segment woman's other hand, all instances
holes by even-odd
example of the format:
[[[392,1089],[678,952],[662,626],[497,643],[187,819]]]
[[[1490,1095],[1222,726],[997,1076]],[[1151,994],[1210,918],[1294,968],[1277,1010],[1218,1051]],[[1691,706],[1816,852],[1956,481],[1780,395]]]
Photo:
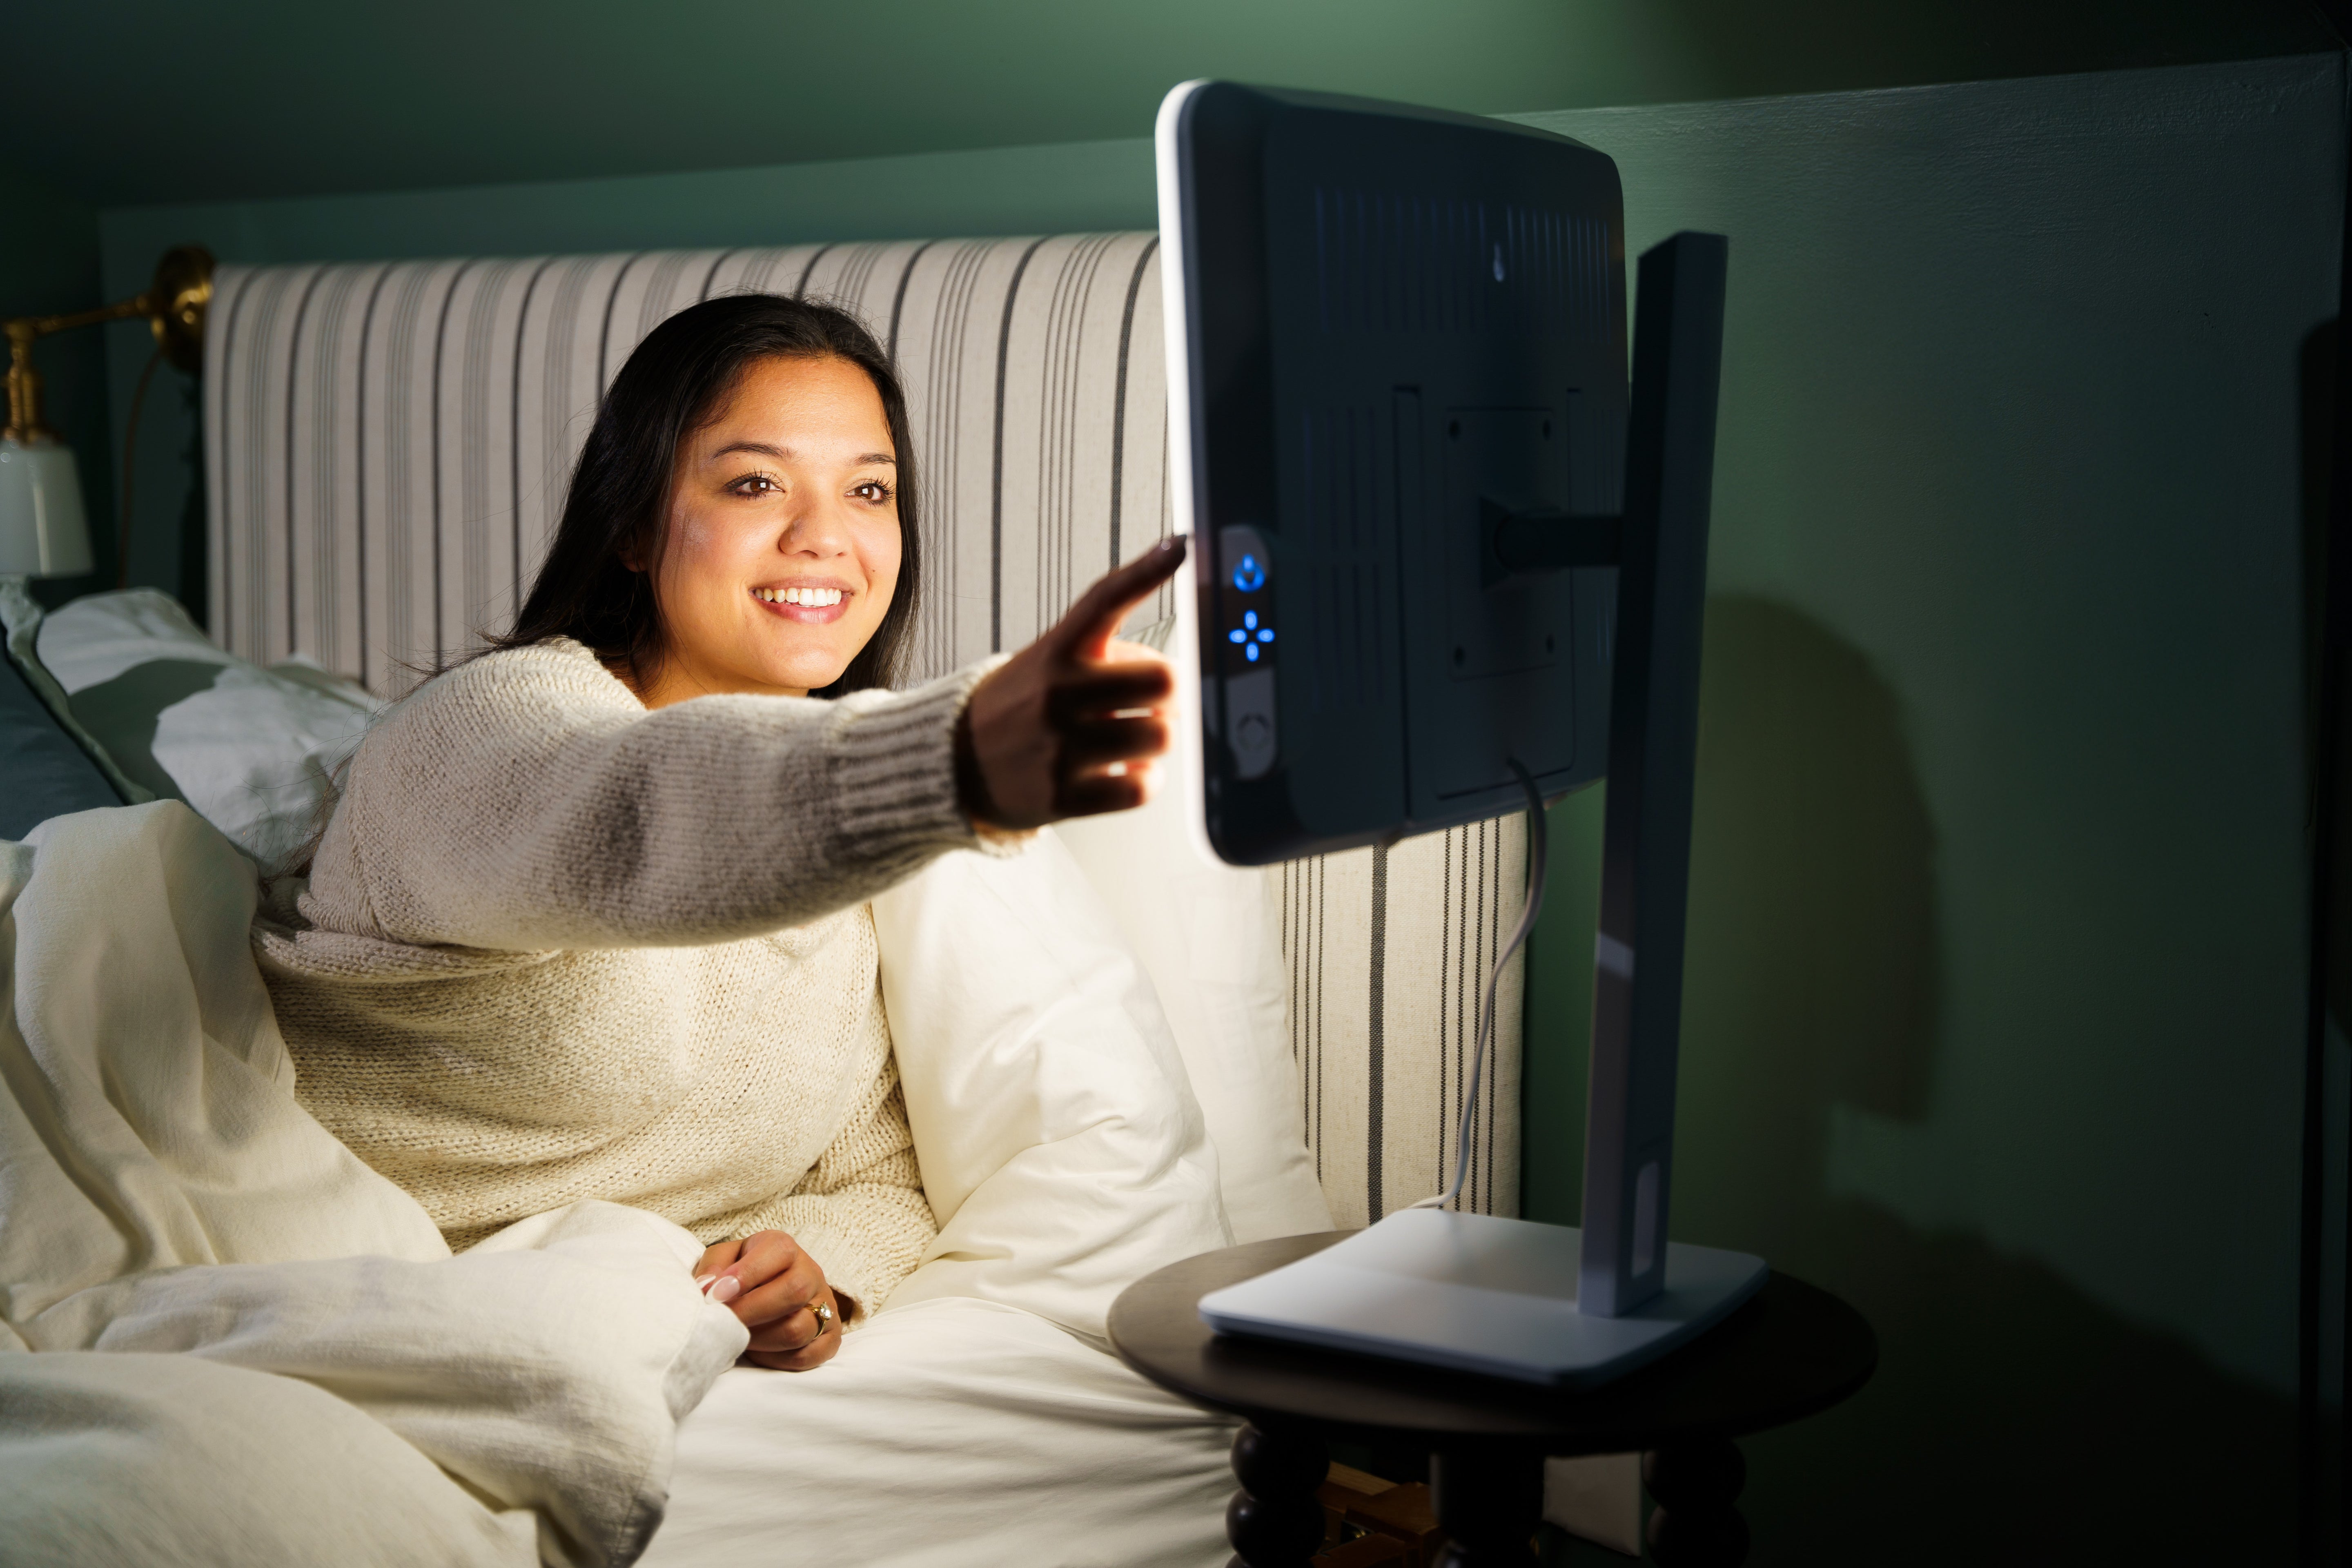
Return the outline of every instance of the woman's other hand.
[[[965,812],[977,826],[1023,832],[1059,819],[1130,808],[1149,798],[1150,764],[1169,747],[1174,674],[1167,659],[1145,647],[1112,640],[1129,612],[1172,575],[1186,557],[1186,538],[1177,535],[1095,583],[1056,625],[985,679],[974,690],[957,733],[958,782]]]
[[[707,1249],[696,1269],[696,1281],[712,1300],[729,1307],[751,1331],[744,1361],[774,1370],[804,1371],[820,1364],[838,1352],[844,1326],[856,1311],[855,1302],[832,1291],[819,1266],[783,1232],[764,1229],[739,1241],[724,1241]]]

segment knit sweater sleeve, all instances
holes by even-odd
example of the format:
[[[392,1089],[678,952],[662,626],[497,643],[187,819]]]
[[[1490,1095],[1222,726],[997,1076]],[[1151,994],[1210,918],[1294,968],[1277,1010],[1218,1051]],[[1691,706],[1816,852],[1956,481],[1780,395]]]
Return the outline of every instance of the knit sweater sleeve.
[[[937,1233],[936,1221],[922,1189],[895,1061],[874,1085],[839,1134],[793,1191],[736,1218],[727,1226],[730,1239],[770,1228],[783,1231],[824,1269],[828,1284],[857,1303],[857,1323],[867,1320],[917,1266]]]
[[[710,944],[803,924],[871,897],[951,847],[984,847],[956,804],[952,728],[984,665],[903,693],[862,692],[835,700],[732,695],[699,698],[649,712],[580,645],[561,641],[488,655],[434,680],[397,706],[362,744],[313,861],[302,913],[316,927],[403,943],[517,951]]]

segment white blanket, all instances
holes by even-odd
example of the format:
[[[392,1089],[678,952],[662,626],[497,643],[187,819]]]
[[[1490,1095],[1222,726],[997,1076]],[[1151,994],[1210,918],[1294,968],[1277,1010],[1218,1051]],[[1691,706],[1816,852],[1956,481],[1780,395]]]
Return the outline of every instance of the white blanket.
[[[1096,1345],[1109,1299],[1136,1274],[1225,1240],[1214,1156],[1147,981],[1091,910],[1077,869],[1051,841],[1011,862],[953,856],[877,905],[890,1005],[926,1176],[938,1173],[944,1229],[928,1264],[828,1366],[803,1376],[731,1368],[744,1331],[690,1288],[695,1240],[666,1220],[592,1202],[524,1222],[454,1258],[417,1205],[352,1157],[293,1101],[291,1069],[246,941],[256,892],[249,862],[182,805],[166,802],[57,818],[0,853],[0,1557],[10,1563],[625,1564],[660,1534],[657,1563],[1146,1564],[1203,1568],[1218,1560],[1229,1426],[1149,1387]]]
[[[584,1204],[524,1223],[454,1259],[421,1207],[349,1153],[293,1102],[291,1068],[246,943],[255,891],[250,865],[184,805],[166,802],[53,818],[23,845],[0,846],[0,948],[7,956],[0,1060],[0,1350],[110,1354],[0,1354],[0,1532],[10,1563],[88,1561],[628,1563],[661,1520],[677,1421],[740,1351],[742,1327],[690,1287],[696,1241],[666,1220],[613,1205]],[[236,1545],[215,1556],[200,1549],[208,1531]]]
[[[1202,1413],[1143,1382],[1115,1359],[1034,1314],[993,1301],[944,1297],[887,1309],[825,1366],[799,1376],[738,1368],[724,1374],[680,1429],[668,1520],[643,1560],[644,1568],[1213,1568],[1229,1559],[1223,1512],[1235,1483],[1226,1460],[1234,1424]]]

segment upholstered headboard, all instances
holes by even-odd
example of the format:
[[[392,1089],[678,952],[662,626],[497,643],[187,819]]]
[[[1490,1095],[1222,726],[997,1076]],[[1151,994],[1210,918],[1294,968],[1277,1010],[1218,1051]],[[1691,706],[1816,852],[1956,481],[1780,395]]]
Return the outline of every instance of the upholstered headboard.
[[[828,298],[858,312],[896,354],[906,384],[926,501],[927,586],[913,673],[924,677],[1034,637],[1090,580],[1168,531],[1167,437],[1157,236],[1133,234],[224,269],[217,276],[205,385],[211,534],[209,626],[230,650],[264,662],[299,652],[388,693],[407,685],[409,668],[507,624],[539,560],[599,395],[639,339],[669,313],[714,294],[757,289]],[[1524,892],[1524,827],[1514,816],[1403,843],[1287,864],[1274,876],[1291,984],[1291,1028],[1310,1144],[1337,1218],[1356,1225],[1439,1189],[1452,1157],[1482,978]],[[1487,1212],[1517,1212],[1520,987],[1516,964],[1500,998],[1496,1058],[1481,1095],[1468,1198]]]

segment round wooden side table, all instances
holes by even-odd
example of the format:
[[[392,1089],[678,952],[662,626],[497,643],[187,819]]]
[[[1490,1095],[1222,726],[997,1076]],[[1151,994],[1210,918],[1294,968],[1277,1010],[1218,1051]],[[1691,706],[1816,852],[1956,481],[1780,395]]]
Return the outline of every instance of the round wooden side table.
[[[1197,1257],[1155,1272],[1121,1293],[1108,1318],[1114,1349],[1137,1373],[1192,1403],[1244,1418],[1232,1459],[1241,1488],[1226,1511],[1238,1568],[1303,1568],[1323,1537],[1317,1489],[1326,1477],[1329,1440],[1418,1448],[1429,1455],[1433,1499],[1448,1542],[1444,1568],[1533,1563],[1545,1457],[1643,1452],[1645,1483],[1659,1505],[1647,1528],[1653,1558],[1668,1568],[1727,1568],[1745,1559],[1748,1531],[1735,1505],[1746,1467],[1733,1438],[1814,1415],[1857,1391],[1875,1368],[1876,1339],[1864,1318],[1833,1295],[1775,1271],[1756,1297],[1708,1333],[1655,1363],[1595,1390],[1568,1392],[1295,1345],[1214,1334],[1197,1314],[1202,1296],[1313,1253],[1349,1234],[1339,1232],[1257,1242]]]

